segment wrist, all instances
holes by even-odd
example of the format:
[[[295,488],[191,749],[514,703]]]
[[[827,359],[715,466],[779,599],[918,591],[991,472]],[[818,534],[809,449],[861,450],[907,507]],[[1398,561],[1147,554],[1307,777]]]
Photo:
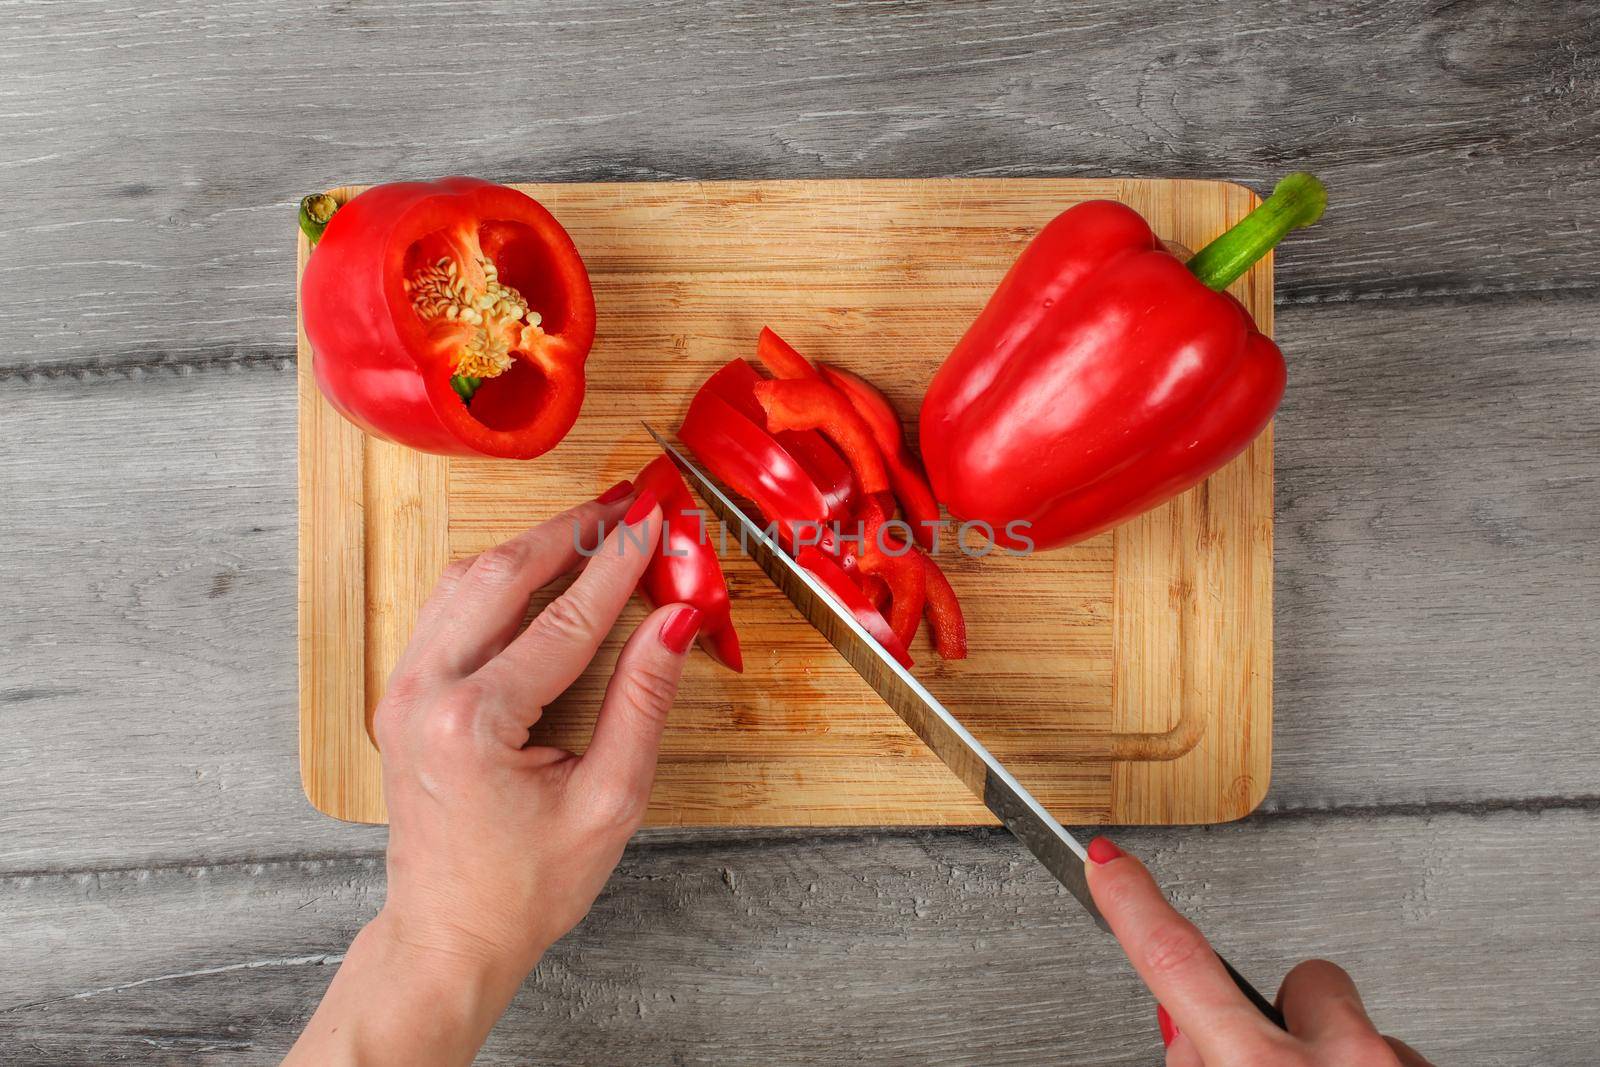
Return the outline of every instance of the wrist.
[[[390,905],[384,907],[360,936],[372,938],[380,955],[391,965],[440,990],[456,990],[472,1004],[493,1003],[496,1015],[509,1001],[543,953],[542,948],[530,958],[518,958],[490,940],[443,922],[419,921]]]
[[[468,1064],[516,992],[527,969],[464,938],[407,921],[397,910],[387,907],[356,936],[325,997],[286,1063],[301,1064],[344,1062]]]

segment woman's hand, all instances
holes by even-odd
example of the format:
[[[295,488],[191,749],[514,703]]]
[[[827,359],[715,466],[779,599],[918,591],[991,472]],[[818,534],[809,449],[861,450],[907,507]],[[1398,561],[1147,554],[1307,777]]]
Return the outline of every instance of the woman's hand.
[[[422,610],[374,718],[390,818],[387,903],[356,940],[289,1062],[468,1062],[541,953],[585,916],[643,817],[653,781],[659,740],[701,613],[686,605],[666,605],[641,622],[621,653],[586,754],[528,745],[529,728],[587,666],[638,582],[659,538],[660,514],[650,493],[629,504],[631,486],[626,483],[504,544],[449,566]],[[522,629],[531,596],[584,562],[576,581]],[[577,546],[594,546],[602,529],[611,530],[599,552],[585,562]]]
[[[1201,933],[1170,906],[1145,867],[1104,838],[1097,838],[1089,847],[1088,883],[1095,900],[1141,979],[1156,997],[1168,1067],[1429,1067],[1425,1059],[1400,1041],[1380,1035],[1367,1016],[1351,977],[1333,963],[1317,960],[1303,962],[1286,976],[1277,999],[1289,1032],[1268,1021],[1235,986]]]

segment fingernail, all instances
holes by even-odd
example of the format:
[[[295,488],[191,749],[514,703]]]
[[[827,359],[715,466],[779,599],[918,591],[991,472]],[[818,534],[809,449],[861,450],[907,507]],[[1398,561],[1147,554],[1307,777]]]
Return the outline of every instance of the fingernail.
[[[1179,1029],[1163,1006],[1158,1003],[1157,1010],[1158,1023],[1164,1046],[1170,1046],[1179,1033]]]
[[[609,504],[621,500],[633,491],[633,483],[628,479],[623,479],[594,498],[598,504]]]
[[[1115,844],[1105,837],[1097,837],[1090,842],[1087,850],[1089,859],[1094,863],[1103,865],[1125,854]]]
[[[676,655],[685,653],[697,635],[702,621],[702,611],[691,606],[685,606],[674,613],[662,624],[659,634],[662,644]]]
[[[656,506],[658,497],[654,489],[645,489],[636,499],[626,513],[623,519],[623,524],[629,526],[634,525],[644,520]]]

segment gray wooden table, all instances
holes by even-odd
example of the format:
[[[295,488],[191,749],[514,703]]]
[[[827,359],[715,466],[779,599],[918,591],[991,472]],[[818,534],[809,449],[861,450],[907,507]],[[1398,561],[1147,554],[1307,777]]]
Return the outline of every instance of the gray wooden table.
[[[1333,210],[1282,259],[1278,325],[1293,371],[1278,431],[1277,753],[1274,784],[1260,812],[1228,827],[1122,831],[1185,909],[1264,985],[1305,955],[1332,955],[1355,973],[1379,1022],[1446,1064],[1592,1064],[1600,1038],[1599,785],[1600,477],[1600,19],[1582,2],[1149,3],[759,4],[670,2],[398,3],[103,5],[1,1],[0,18],[0,1062],[274,1062],[306,1019],[349,938],[382,901],[384,831],[332,823],[309,810],[297,783],[295,721],[295,458],[290,215],[300,194],[329,184],[464,172],[505,180],[1104,174],[1220,177],[1267,187],[1288,168],[1314,169],[1332,188]],[[1004,834],[883,830],[660,834],[638,840],[588,921],[540,965],[483,1053],[489,1063],[1158,1063],[1153,1007],[1116,951]]]

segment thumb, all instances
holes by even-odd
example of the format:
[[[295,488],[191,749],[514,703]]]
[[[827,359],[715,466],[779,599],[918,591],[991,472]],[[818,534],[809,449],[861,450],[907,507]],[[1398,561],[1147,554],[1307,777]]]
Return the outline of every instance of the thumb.
[[[653,782],[660,740],[688,654],[701,623],[701,612],[689,605],[668,605],[653,612],[639,625],[622,650],[601,706],[590,744],[577,770],[591,796],[609,798],[608,808],[622,811],[625,821],[641,821]]]

